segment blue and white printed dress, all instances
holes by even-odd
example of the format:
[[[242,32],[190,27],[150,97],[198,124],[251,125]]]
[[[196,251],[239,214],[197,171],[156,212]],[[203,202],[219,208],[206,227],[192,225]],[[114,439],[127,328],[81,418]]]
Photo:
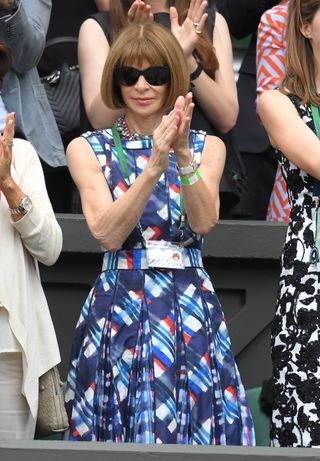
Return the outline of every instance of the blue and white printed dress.
[[[160,269],[148,268],[146,260],[145,239],[180,242],[180,180],[177,172],[175,155],[171,151],[168,170],[159,180],[140,220],[140,224],[131,233],[120,251],[104,253],[102,269],[83,307],[74,336],[66,394],[66,404],[71,426],[70,440],[89,441],[232,445],[254,445],[254,429],[244,390],[234,359],[222,310],[207,273],[203,267],[201,256],[202,239],[194,234],[186,222],[184,240],[191,238],[193,243],[183,250],[185,269]],[[84,135],[96,155],[114,199],[121,197],[129,187],[122,171],[110,129]],[[152,139],[145,138],[141,140],[122,140],[131,178],[136,178],[144,169],[151,155]],[[204,133],[190,131],[190,147],[194,157],[199,165],[205,137]]]

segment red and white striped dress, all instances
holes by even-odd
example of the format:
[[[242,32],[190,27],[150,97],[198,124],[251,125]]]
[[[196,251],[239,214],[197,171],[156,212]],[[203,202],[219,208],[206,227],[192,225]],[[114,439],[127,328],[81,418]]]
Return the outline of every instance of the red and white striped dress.
[[[288,1],[287,1],[268,10],[262,15],[258,29],[257,42],[257,92],[258,96],[264,91],[277,88],[285,72],[285,58],[286,40],[285,33],[288,16]],[[279,222],[289,220],[290,208],[287,192],[286,184],[279,165],[277,171],[274,185],[269,204],[267,215],[267,220]]]

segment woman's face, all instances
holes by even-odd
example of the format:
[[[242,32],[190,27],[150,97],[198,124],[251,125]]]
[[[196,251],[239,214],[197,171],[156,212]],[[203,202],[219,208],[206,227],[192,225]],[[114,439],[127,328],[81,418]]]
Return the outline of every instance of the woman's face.
[[[135,64],[131,66],[128,66],[129,70],[128,72],[132,79],[132,81],[128,81],[129,84],[122,84],[120,79],[120,88],[123,101],[125,105],[126,109],[137,115],[149,116],[161,114],[165,112],[165,107],[164,107],[168,92],[168,87],[169,83],[159,84],[152,84],[154,76],[158,77],[157,83],[167,80],[166,79],[165,69],[161,66],[157,69],[153,69],[153,68],[148,61],[144,60],[141,65]],[[148,71],[145,76],[136,72],[134,69],[144,71],[148,68]],[[133,81],[137,76],[137,78],[134,84]],[[158,79],[160,74],[162,78]],[[147,81],[151,79],[151,83]]]
[[[314,16],[312,21],[311,22],[306,24],[301,27],[301,31],[304,36],[309,39],[312,46],[314,52],[320,53],[320,8],[319,8]]]

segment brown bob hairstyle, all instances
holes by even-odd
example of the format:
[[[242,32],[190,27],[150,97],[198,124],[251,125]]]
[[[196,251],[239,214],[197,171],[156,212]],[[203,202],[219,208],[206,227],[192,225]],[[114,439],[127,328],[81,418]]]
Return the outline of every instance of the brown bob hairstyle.
[[[310,39],[304,36],[302,32],[304,26],[312,23],[314,17],[320,7],[320,0],[290,0],[289,5],[289,12],[287,30],[287,42],[288,44],[286,52],[286,74],[280,85],[280,90],[284,93],[290,93],[298,96],[302,104],[310,102],[317,106],[320,106],[320,96],[315,94],[315,66],[313,52]]]
[[[117,109],[125,107],[121,94],[121,90],[119,85],[115,78],[115,72],[118,67],[129,66],[141,66],[144,59],[152,66],[167,66],[170,71],[170,81],[168,84],[168,92],[164,107],[169,108],[173,106],[178,96],[187,94],[190,86],[190,78],[187,63],[184,54],[180,45],[171,32],[161,25],[154,23],[148,23],[144,24],[133,24],[124,29],[118,36],[111,46],[103,71],[101,83],[101,95],[104,102],[110,109]]]

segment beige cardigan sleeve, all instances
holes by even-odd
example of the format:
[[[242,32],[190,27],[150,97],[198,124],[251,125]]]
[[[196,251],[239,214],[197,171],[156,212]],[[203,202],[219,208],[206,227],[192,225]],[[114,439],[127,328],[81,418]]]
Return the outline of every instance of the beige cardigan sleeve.
[[[17,155],[24,156],[24,163],[20,157],[18,162],[13,161],[14,167],[19,179],[19,184],[23,192],[31,198],[33,205],[30,211],[18,221],[11,221],[11,223],[19,233],[25,247],[32,256],[45,265],[51,265],[55,263],[60,254],[62,247],[62,231],[56,219],[46,190],[43,172],[39,159],[32,145],[26,141],[14,139],[14,149],[16,146]]]

